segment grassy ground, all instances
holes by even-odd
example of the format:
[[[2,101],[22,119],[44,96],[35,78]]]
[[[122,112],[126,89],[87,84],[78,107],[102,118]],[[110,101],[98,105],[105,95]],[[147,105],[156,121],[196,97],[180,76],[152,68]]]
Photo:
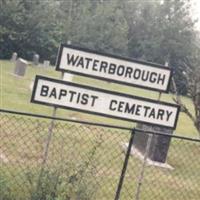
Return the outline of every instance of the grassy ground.
[[[27,68],[25,77],[21,78],[13,75],[14,69],[14,64],[9,61],[0,61],[0,99],[1,97],[0,106],[1,108],[6,109],[20,111],[50,115],[52,114],[52,108],[47,106],[32,104],[30,102],[31,95],[30,84],[34,81],[35,75],[42,75],[50,77],[59,78],[61,73],[56,71],[52,68],[34,67],[31,65]],[[101,88],[109,89],[120,92],[153,99],[158,99],[158,92],[148,91],[136,88],[124,86],[118,84],[114,84],[102,81],[86,78],[78,76],[74,76],[73,81],[87,85],[93,86]],[[64,118],[75,117],[83,120],[92,121],[106,123],[115,124],[134,128],[135,124],[123,121],[91,115],[81,113],[67,110],[59,109],[57,112],[57,116],[66,117]],[[191,121],[185,114],[181,113],[179,118],[176,132],[179,134],[190,137],[198,137],[198,134]],[[183,97],[183,102],[187,105],[189,109],[193,112],[193,106],[189,98]],[[172,102],[172,95],[168,94],[163,94],[161,100],[168,102]]]
[[[30,119],[0,115],[1,138],[0,143],[0,151],[1,157],[4,156],[0,171],[0,190],[4,200],[21,200],[30,199],[30,194],[33,194],[32,199],[67,200],[66,193],[72,197],[71,200],[80,199],[90,199],[91,193],[95,192],[95,197],[91,199],[103,200],[109,200],[113,199],[124,159],[124,154],[122,150],[122,144],[126,143],[131,135],[126,132],[118,130],[62,123],[57,123],[54,128],[54,134],[50,144],[48,160],[44,169],[48,169],[42,179],[42,192],[35,194],[38,183],[38,178],[42,164],[44,149],[48,132],[49,125],[49,121],[34,119]],[[171,144],[167,162],[175,168],[173,171],[155,167],[146,167],[144,179],[141,192],[141,200],[161,199],[168,200],[198,200],[200,195],[200,172],[199,168],[200,164],[200,152],[199,143],[192,143],[192,142],[173,139]],[[36,74],[59,78],[61,74],[52,68],[47,68],[28,66],[25,78],[20,78],[13,75],[14,67],[13,63],[6,61],[0,61],[1,79],[0,84],[1,104],[1,108],[6,109],[50,115],[53,108],[29,103],[31,95],[30,85]],[[141,160],[131,155],[121,198],[125,200],[134,199],[142,164]],[[111,89],[125,93],[156,99],[158,97],[158,93],[118,85],[79,77],[75,77],[74,81],[102,88]],[[109,123],[132,127],[133,124],[121,121],[74,112],[59,109],[57,115],[64,117],[75,117],[79,119],[98,122]],[[196,137],[198,136],[192,123],[185,114],[181,114],[179,120],[177,132],[190,137]],[[40,196],[41,194],[47,193],[51,190],[55,190],[55,182],[59,183],[57,187],[58,194],[56,199],[46,198]],[[164,94],[161,100],[171,102],[171,95]],[[185,103],[189,106],[191,110],[193,109],[190,99],[183,98]],[[72,180],[68,177],[74,178],[74,174],[76,178]],[[81,198],[77,197],[81,193]]]
[[[0,188],[4,188],[1,194],[4,200],[24,200],[29,199],[36,200],[40,199],[49,200],[68,200],[66,194],[70,195],[72,200],[113,200],[124,160],[124,154],[122,150],[122,145],[128,142],[130,135],[127,131],[116,130],[63,122],[56,122],[53,131],[53,136],[50,143],[47,162],[43,165],[43,156],[46,140],[48,133],[49,121],[23,117],[16,117],[9,115],[0,115],[1,128],[0,153],[6,157],[7,161],[1,162],[0,175],[1,179],[0,184]],[[200,182],[200,173],[199,169],[200,159],[199,155],[200,151],[200,144],[176,139],[172,139],[167,161],[175,170],[171,170],[152,166],[145,167],[145,173],[140,196],[142,200],[161,200],[199,200],[200,190],[199,186]],[[131,156],[129,162],[128,168],[121,197],[122,200],[132,200],[135,196],[142,165],[142,161],[135,156]],[[40,176],[42,165],[45,170],[42,176]],[[41,183],[38,188],[39,177],[41,177]],[[49,198],[54,193],[57,198]],[[7,194],[10,198],[4,198]],[[81,194],[81,198],[77,197]]]

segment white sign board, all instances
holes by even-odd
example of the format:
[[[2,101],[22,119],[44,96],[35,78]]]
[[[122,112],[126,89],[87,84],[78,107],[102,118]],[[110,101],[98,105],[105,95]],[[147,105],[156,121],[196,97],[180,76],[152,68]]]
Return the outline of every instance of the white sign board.
[[[66,45],[62,44],[59,51],[58,56],[56,67],[56,71],[64,71],[70,73],[84,76],[99,79],[117,83],[149,89],[163,92],[167,92],[169,89],[169,85],[171,77],[172,72],[170,68],[157,64],[144,62],[127,58],[123,58],[115,55],[101,53],[81,48],[74,47],[70,45]]]
[[[40,76],[36,76],[31,102],[59,107],[103,116],[108,117],[130,121],[140,122],[157,125],[170,128],[174,128],[176,127],[179,111],[179,106],[172,104],[147,99],[119,93],[110,91],[77,84],[73,83],[49,78]]]

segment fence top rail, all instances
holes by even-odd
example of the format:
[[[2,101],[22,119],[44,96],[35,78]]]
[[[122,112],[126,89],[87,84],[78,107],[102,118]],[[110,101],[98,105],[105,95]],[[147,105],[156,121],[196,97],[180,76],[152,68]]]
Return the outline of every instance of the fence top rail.
[[[26,116],[33,117],[37,118],[50,119],[58,121],[63,121],[77,123],[79,124],[83,124],[95,126],[99,126],[108,128],[112,128],[131,131],[134,129],[132,128],[131,128],[120,126],[111,125],[107,124],[99,123],[89,122],[80,120],[76,120],[64,118],[58,117],[47,116],[45,115],[37,114],[22,112],[8,110],[0,109],[0,112],[4,113],[20,115]]]
[[[89,125],[94,126],[98,126],[108,128],[118,129],[123,130],[132,131],[136,132],[135,131],[148,134],[159,135],[180,139],[187,140],[195,142],[200,142],[200,139],[194,138],[185,137],[180,135],[175,135],[165,134],[161,132],[157,131],[152,131],[135,128],[133,126],[133,128],[121,126],[107,124],[90,122],[80,120],[66,119],[68,118],[55,117],[38,114],[29,113],[16,111],[10,110],[0,109],[0,113],[16,114],[17,115],[27,116],[37,118],[50,119],[58,121],[63,121],[75,123]]]

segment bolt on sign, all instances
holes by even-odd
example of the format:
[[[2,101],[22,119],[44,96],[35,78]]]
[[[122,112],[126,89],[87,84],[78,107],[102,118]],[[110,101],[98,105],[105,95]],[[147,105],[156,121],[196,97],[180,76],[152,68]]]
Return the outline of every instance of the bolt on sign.
[[[32,95],[31,102],[41,104],[58,107],[65,108],[73,110],[87,113],[129,121],[140,122],[157,125],[170,128],[175,129],[177,122],[179,112],[180,108],[177,105],[148,99],[125,94],[123,94],[106,90],[64,81],[45,77],[41,76],[36,76]]]
[[[61,44],[58,55],[58,58],[56,66],[56,70],[84,76],[97,79],[104,80],[121,84],[143,88],[149,89],[162,92],[168,92],[172,72],[171,69],[161,65],[135,60],[114,55],[101,53],[94,51],[88,50],[83,48],[79,48],[69,45]]]

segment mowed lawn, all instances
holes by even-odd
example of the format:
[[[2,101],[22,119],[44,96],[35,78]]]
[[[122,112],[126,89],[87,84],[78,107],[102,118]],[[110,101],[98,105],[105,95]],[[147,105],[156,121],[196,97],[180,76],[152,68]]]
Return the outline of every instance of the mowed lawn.
[[[94,127],[61,122],[57,122],[55,126],[54,135],[50,145],[48,161],[48,169],[58,171],[62,179],[66,174],[73,175],[82,166],[84,166],[86,160],[92,156],[92,161],[88,166],[91,171],[87,172],[83,178],[85,185],[78,184],[80,188],[85,187],[84,191],[96,192],[94,199],[101,200],[112,200],[115,193],[124,158],[124,153],[122,149],[122,145],[128,142],[130,135],[127,131]],[[11,189],[12,193],[15,197],[9,199],[18,199],[22,200],[29,199],[29,194],[34,193],[37,183],[43,157],[45,143],[49,128],[50,121],[46,120],[22,117],[13,117],[4,114],[0,116],[1,128],[0,152],[8,161],[2,163],[0,174]],[[198,200],[200,195],[200,190],[198,186],[200,185],[200,172],[199,168],[200,164],[200,144],[176,139],[173,139],[171,143],[167,161],[175,169],[172,170],[154,167],[146,167],[143,185],[141,191],[141,199],[144,200],[154,199],[179,200],[185,199]],[[0,61],[1,79],[0,84],[1,104],[1,108],[18,111],[48,115],[51,115],[53,108],[30,103],[31,93],[30,86],[36,74],[46,75],[44,76],[59,78],[61,73],[56,71],[52,68],[48,68],[28,66],[25,77],[21,78],[13,75],[14,68],[14,64],[8,61]],[[142,161],[134,156],[131,155],[122,193],[121,199],[125,200],[134,199],[135,194],[138,183],[137,181],[141,171]],[[121,92],[154,99],[158,99],[158,93],[119,85],[106,82],[83,78],[76,76],[73,81],[87,85],[113,90]],[[123,121],[100,117],[59,109],[56,116],[68,118],[74,117],[81,120],[119,125],[130,127],[134,127],[136,124],[128,123]],[[177,127],[176,134],[192,137],[199,137],[192,123],[186,115],[181,113]],[[162,94],[162,101],[172,102],[172,96],[169,94]],[[193,107],[191,103],[190,99],[183,97],[184,102],[192,111]],[[62,194],[62,189],[66,190],[69,186],[61,185],[60,189]],[[2,186],[7,187],[2,180]],[[60,197],[59,200],[65,200],[65,198]]]
[[[33,82],[36,75],[43,75],[48,77],[59,78],[61,77],[61,72],[55,71],[54,67],[45,68],[41,66],[37,67],[31,65],[27,66],[26,75],[22,78],[14,75],[14,63],[7,61],[2,60],[0,63],[0,95],[1,99],[0,106],[2,109],[6,109],[18,111],[48,115],[52,115],[53,108],[52,107],[30,103],[31,95],[31,85]],[[158,92],[149,91],[140,89],[107,82],[78,76],[74,76],[72,81],[86,85],[93,86],[119,92],[122,93],[131,94],[136,96],[140,96],[152,99],[158,99]],[[107,118],[71,111],[70,110],[58,109],[57,112],[57,116],[66,118],[70,118],[74,117],[78,119],[83,120],[102,123],[107,123],[129,127],[133,127],[136,125],[134,123],[126,122],[125,121]],[[176,134],[182,135],[190,137],[198,137],[198,134],[191,120],[183,113],[181,113],[178,121],[178,125],[176,130]],[[182,96],[183,101],[194,114],[192,103],[190,99]],[[162,94],[161,100],[167,102],[173,102],[171,94]]]
[[[55,171],[59,176],[59,182],[57,189],[60,194],[59,200],[67,200],[61,195],[66,192],[72,195],[81,192],[82,187],[89,197],[88,200],[113,200],[124,160],[124,153],[122,145],[128,142],[130,134],[126,131],[76,124],[65,122],[56,122],[48,153],[48,159],[45,167],[48,171],[48,177],[45,176],[42,181],[43,188],[46,184],[50,188],[42,191],[44,193],[50,191],[55,183]],[[1,162],[0,174],[1,180],[1,187],[5,188],[2,192],[3,196],[7,190],[13,197],[7,200],[23,200],[30,199],[30,195],[36,193],[37,186],[43,159],[44,149],[48,133],[49,121],[27,117],[12,117],[12,115],[4,115],[0,116],[1,128],[1,138],[0,142],[1,152],[8,160]],[[198,200],[200,194],[200,190],[199,186],[200,182],[200,173],[199,169],[200,159],[199,155],[200,147],[200,143],[173,139],[170,148],[167,161],[175,170],[172,170],[151,166],[146,167],[141,193],[141,200],[158,199],[182,200],[183,199]],[[128,200],[133,200],[135,195],[142,166],[142,160],[132,155],[130,158],[121,198],[119,199]],[[87,165],[86,171],[81,176],[81,183],[79,183],[79,176],[77,181],[71,183],[66,177],[71,177],[80,172],[80,169],[84,169]],[[71,191],[67,190],[71,187]],[[78,198],[71,198],[74,200]],[[95,192],[94,196],[91,195]]]

